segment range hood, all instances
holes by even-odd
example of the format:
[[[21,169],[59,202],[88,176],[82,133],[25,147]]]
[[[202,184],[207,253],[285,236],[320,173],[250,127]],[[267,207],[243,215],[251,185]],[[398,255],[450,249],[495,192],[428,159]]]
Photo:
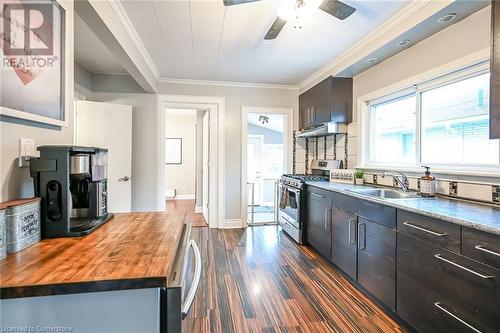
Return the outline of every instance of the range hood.
[[[301,131],[297,136],[298,138],[322,137],[337,134],[347,134],[347,124],[331,122]]]

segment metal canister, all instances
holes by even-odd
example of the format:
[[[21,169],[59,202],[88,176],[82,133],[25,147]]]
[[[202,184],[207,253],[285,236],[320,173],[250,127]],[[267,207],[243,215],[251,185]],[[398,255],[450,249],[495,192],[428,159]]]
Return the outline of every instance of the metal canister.
[[[19,200],[14,202],[13,204],[7,205],[6,214],[6,227],[7,253],[13,253],[24,249],[38,242],[41,238],[40,215],[40,198],[33,198],[35,199]]]
[[[0,260],[6,257],[7,253],[6,244],[6,210],[4,209],[0,209]]]
[[[88,154],[75,154],[70,156],[70,174],[73,175],[77,175],[82,174],[86,175],[90,174],[90,155]]]

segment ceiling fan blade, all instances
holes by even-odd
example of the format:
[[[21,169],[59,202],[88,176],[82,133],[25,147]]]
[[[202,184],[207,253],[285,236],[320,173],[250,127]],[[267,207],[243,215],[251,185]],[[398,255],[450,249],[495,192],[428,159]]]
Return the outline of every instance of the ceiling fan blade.
[[[356,9],[340,1],[336,0],[324,0],[322,4],[318,8],[333,16],[341,20],[344,20],[356,11]]]
[[[271,40],[276,39],[278,35],[282,29],[285,26],[286,22],[287,21],[282,19],[278,16],[275,20],[267,33],[264,38],[266,40]]]
[[[227,6],[237,5],[247,3],[259,1],[261,0],[223,0],[224,5]]]

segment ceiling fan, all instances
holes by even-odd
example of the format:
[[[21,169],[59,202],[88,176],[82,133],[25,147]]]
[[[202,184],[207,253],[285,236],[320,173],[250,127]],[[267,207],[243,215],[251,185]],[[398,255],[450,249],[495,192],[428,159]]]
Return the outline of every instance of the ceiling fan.
[[[278,16],[273,23],[264,38],[264,39],[269,40],[276,39],[278,35],[288,21],[293,19],[295,28],[301,28],[304,17],[310,13],[311,9],[318,8],[335,17],[341,20],[345,19],[355,12],[356,9],[338,0],[286,0],[280,7],[278,11]],[[224,6],[230,6],[259,1],[261,0],[223,0]]]

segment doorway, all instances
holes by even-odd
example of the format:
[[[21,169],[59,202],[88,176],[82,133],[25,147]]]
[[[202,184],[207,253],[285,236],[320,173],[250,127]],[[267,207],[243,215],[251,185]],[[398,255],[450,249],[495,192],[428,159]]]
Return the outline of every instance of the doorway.
[[[288,160],[289,124],[291,116],[291,109],[261,108],[249,108],[243,108],[242,119],[243,147],[244,151],[242,158],[242,167],[244,183],[242,183],[242,206],[247,225],[276,224],[277,218],[278,182],[282,174],[288,171]]]
[[[209,151],[209,132],[208,121],[209,114],[207,110],[165,108],[165,145],[164,161],[165,175],[166,210],[183,211],[186,215],[185,221],[190,223],[195,227],[208,226],[209,213],[208,200],[209,172],[208,167],[209,159],[208,155]]]

